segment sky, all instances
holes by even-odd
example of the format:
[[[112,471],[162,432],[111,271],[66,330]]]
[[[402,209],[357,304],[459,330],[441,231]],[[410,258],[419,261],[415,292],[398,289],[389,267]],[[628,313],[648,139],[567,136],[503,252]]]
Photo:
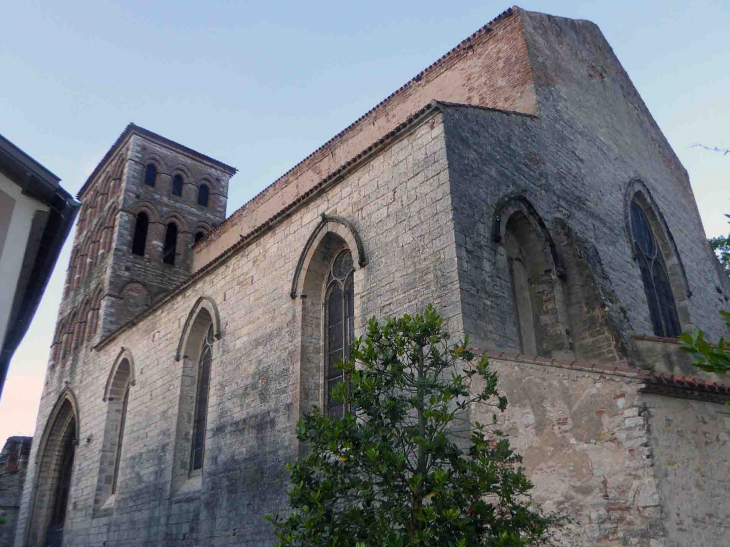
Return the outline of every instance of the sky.
[[[0,132],[63,180],[60,184],[74,195],[130,121],[240,169],[229,189],[229,214],[470,34],[502,12],[510,4],[491,1],[451,3],[442,1],[288,2],[129,0],[122,2],[68,0],[64,2],[27,0],[4,3],[0,24]],[[708,237],[730,232],[724,213],[730,212],[730,158],[692,145],[730,148],[730,57],[728,51],[730,0],[654,1],[539,2],[526,0],[520,7],[597,23],[688,172]],[[0,444],[10,435],[32,435],[74,233],[67,240],[34,320],[12,360],[0,405]]]

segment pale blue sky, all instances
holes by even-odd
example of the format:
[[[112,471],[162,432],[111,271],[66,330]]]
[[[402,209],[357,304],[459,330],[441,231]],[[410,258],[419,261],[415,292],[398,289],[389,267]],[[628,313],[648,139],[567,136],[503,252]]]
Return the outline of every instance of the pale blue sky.
[[[25,1],[4,3],[0,22],[0,132],[63,179],[61,184],[74,195],[130,120],[240,169],[230,184],[229,214],[271,182],[509,5],[492,1],[455,3],[424,0],[416,2],[258,2],[211,0],[206,2],[158,1]],[[730,158],[692,147],[695,142],[730,148],[730,65],[729,54],[730,1],[602,1],[590,2],[524,2],[523,8],[597,22],[688,171],[708,235],[718,235],[730,230],[722,213],[730,212]],[[69,236],[35,319],[12,362],[0,407],[0,444],[9,434],[32,434],[73,235]]]

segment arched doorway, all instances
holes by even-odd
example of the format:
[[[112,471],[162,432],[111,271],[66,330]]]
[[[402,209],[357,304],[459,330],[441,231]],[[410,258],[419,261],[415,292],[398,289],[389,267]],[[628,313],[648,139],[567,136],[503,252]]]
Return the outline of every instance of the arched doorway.
[[[70,490],[75,451],[75,418],[73,417],[66,428],[60,444],[58,477],[52,493],[53,501],[51,514],[45,542],[45,547],[61,547],[63,540],[63,532],[65,523]]]
[[[29,524],[27,546],[32,547],[61,547],[67,522],[69,502],[71,493],[73,469],[79,429],[77,406],[73,395],[68,389],[61,396],[50,416],[46,429],[41,440],[41,449],[39,453],[33,507]]]

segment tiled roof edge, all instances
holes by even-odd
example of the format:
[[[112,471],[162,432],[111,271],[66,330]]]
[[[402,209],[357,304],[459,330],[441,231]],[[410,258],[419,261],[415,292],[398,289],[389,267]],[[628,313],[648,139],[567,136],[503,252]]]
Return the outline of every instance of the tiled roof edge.
[[[200,269],[194,273],[155,304],[115,330],[97,344],[94,348],[99,350],[115,339],[120,333],[153,313],[170,300],[185,290],[197,280],[234,255],[251,241],[265,233],[267,229],[276,225],[295,209],[311,199],[330,183],[334,183],[371,154],[387,145],[402,132],[423,119],[430,113],[442,109],[439,101],[433,101],[428,104],[410,116],[402,123],[335,170],[313,187],[246,234],[240,234],[238,241],[226,249]]]
[[[643,369],[639,369],[616,365],[609,365],[594,361],[561,360],[525,354],[515,354],[497,351],[487,351],[481,352],[490,359],[559,368],[632,378],[649,385],[703,393],[724,396],[726,400],[730,400],[730,385],[717,383],[707,380],[687,376],[669,375],[658,373]]]
[[[97,175],[101,171],[103,166],[112,158],[126,138],[133,133],[158,141],[165,145],[176,148],[188,154],[195,156],[220,168],[232,176],[237,172],[237,169],[213,158],[149,130],[130,122],[122,132],[95,168],[77,194],[77,200],[84,193],[91,182]]]
[[[229,215],[227,219],[219,226],[214,228],[203,240],[207,239],[212,234],[222,231],[227,228],[228,221],[232,219],[240,212],[259,197],[285,178],[296,169],[340,137],[346,134],[355,126],[384,105],[411,85],[420,81],[424,75],[439,66],[455,53],[468,46],[471,41],[480,35],[491,30],[493,24],[518,12],[519,7],[515,6],[507,9],[491,20],[458,44],[381,101],[379,103],[335,135],[296,164]]]

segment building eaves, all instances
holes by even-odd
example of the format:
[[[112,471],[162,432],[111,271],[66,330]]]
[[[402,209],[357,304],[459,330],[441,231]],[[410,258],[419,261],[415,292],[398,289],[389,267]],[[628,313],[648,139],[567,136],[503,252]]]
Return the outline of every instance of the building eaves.
[[[239,234],[239,240],[229,247],[200,269],[194,273],[155,304],[115,330],[97,344],[96,348],[99,349],[118,336],[120,333],[156,311],[177,295],[188,288],[198,279],[210,272],[244,248],[251,242],[265,233],[291,214],[297,209],[321,193],[327,188],[343,179],[346,174],[352,169],[399,137],[405,131],[426,119],[432,114],[442,108],[438,101],[433,101],[417,111],[392,130],[336,169],[309,190],[304,193],[246,234]]]
[[[354,167],[398,138],[405,131],[424,120],[436,111],[440,111],[444,109],[464,107],[490,111],[507,115],[518,115],[537,120],[536,116],[519,112],[439,101],[434,100],[429,103],[408,117],[405,121],[367,147],[322,179],[317,184],[281,209],[265,221],[246,234],[239,234],[239,240],[229,247],[189,277],[154,305],[118,328],[97,344],[96,348],[101,348],[120,333],[151,314],[177,295],[193,284],[196,280],[205,275],[247,246],[250,242],[259,237],[290,215],[293,211],[318,195],[331,185],[337,183]]]
[[[24,193],[41,201],[47,205],[50,204],[56,191],[59,186],[60,178],[42,165],[21,149],[6,138],[0,134],[0,170],[10,174],[14,182],[23,188]]]
[[[168,147],[175,148],[184,153],[202,160],[215,166],[232,176],[237,172],[236,168],[231,166],[170,139],[132,123],[129,123],[95,168],[77,194],[77,198],[80,198],[94,179],[107,163],[116,153],[120,147],[127,139],[131,134],[137,134],[141,136],[158,142]]]
[[[246,208],[249,204],[254,203],[257,199],[279,183],[311,158],[315,156],[339,139],[350,132],[354,127],[380,109],[397,96],[403,93],[411,86],[421,81],[425,75],[437,68],[458,52],[470,46],[471,42],[481,35],[492,31],[494,23],[512,15],[520,8],[516,6],[508,8],[454,47],[372,108],[300,161],[236,210],[219,226],[213,229],[203,240],[209,239],[212,234],[226,230],[228,221]]]

